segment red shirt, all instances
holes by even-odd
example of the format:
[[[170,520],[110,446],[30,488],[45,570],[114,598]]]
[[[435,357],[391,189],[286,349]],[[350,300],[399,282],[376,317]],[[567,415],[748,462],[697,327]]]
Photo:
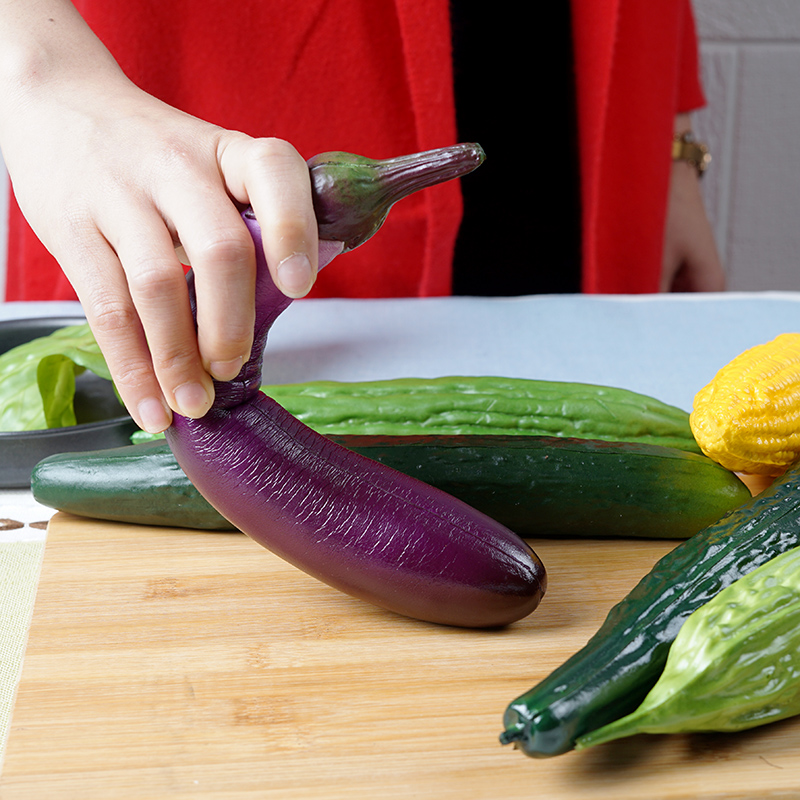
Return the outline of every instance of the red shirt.
[[[396,0],[392,3],[368,3],[361,0],[310,0],[290,6],[273,0],[232,4],[226,0],[168,0],[122,4],[93,0],[75,0],[76,7],[136,84],[168,103],[208,121],[255,136],[276,136],[290,141],[305,158],[326,150],[343,150],[380,158],[435,148],[456,142],[448,0]],[[581,177],[583,263],[583,290],[589,292],[658,292],[669,170],[669,152],[674,114],[702,106],[694,26],[689,0],[572,0]],[[398,203],[378,236],[321,274],[311,296],[370,297],[449,295],[452,255],[461,215],[459,184],[451,181]],[[24,221],[13,199],[10,205],[7,300],[75,299],[67,280]],[[530,108],[537,113],[535,84],[542,76],[524,76],[524,86],[530,87]]]

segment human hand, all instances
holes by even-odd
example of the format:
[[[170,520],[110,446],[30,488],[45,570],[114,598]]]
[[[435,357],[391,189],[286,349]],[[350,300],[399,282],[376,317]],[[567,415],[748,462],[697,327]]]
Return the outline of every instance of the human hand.
[[[672,161],[667,214],[665,227],[662,262],[661,292],[703,292],[722,291],[725,287],[725,276],[701,192],[699,176],[695,167],[684,161]]]
[[[106,52],[85,39],[80,58],[72,51],[25,69],[28,79],[4,83],[0,145],[22,211],[73,284],[126,407],[140,427],[155,432],[169,426],[172,411],[191,417],[203,416],[213,402],[213,379],[232,379],[249,355],[253,335],[255,266],[254,244],[239,214],[240,206],[251,204],[262,227],[265,254],[276,283],[288,296],[301,297],[312,287],[317,267],[317,232],[307,167],[299,153],[284,141],[253,138],[208,124],[163,104],[131,84]],[[175,248],[184,250],[196,276],[197,330],[191,314],[184,270]]]

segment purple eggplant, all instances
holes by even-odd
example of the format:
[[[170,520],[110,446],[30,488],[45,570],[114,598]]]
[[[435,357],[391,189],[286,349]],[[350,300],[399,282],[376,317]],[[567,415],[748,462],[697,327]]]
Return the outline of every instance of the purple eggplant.
[[[399,614],[431,622],[466,627],[504,626],[529,614],[538,606],[546,586],[545,570],[537,556],[519,536],[455,498],[338,445],[311,430],[260,391],[262,355],[270,325],[291,301],[274,286],[262,254],[260,229],[251,211],[243,214],[258,253],[256,331],[251,357],[235,380],[215,383],[216,401],[202,420],[175,416],[166,438],[182,468],[205,498],[233,524],[263,546],[314,577],[346,593]],[[466,173],[482,162],[483,153],[477,145],[460,146],[378,163],[346,154],[328,154],[309,161],[321,235],[321,263],[364,242],[379,229],[392,203],[419,188]]]

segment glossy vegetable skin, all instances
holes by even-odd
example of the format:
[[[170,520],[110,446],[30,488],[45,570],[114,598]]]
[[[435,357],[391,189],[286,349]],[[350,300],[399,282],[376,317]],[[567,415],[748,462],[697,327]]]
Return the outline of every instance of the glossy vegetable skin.
[[[610,442],[567,437],[527,436],[432,436],[410,437],[351,436],[334,438],[345,446],[415,477],[461,499],[525,537],[610,537],[687,538],[751,498],[750,491],[736,476],[705,457],[671,448],[628,442]]]
[[[707,455],[729,469],[757,475],[778,476],[800,458],[800,333],[786,333],[744,352],[720,369],[711,382],[696,394],[690,424],[697,441]]]
[[[160,439],[129,446],[82,452],[56,454],[43,459],[34,467],[31,477],[31,490],[35,499],[43,505],[80,516],[119,522],[168,527],[178,527],[202,530],[238,530],[207,502],[189,480],[177,462],[166,441]]]
[[[504,717],[505,730],[501,735],[501,743],[514,743],[528,755],[545,758],[572,750],[577,739],[633,711],[656,683],[664,667],[669,649],[688,616],[735,581],[778,555],[800,545],[800,468],[795,468],[776,481],[771,488],[681,544],[664,556],[627,596],[611,610],[602,626],[583,648],[541,682],[509,704]]]
[[[577,749],[640,733],[669,733],[699,731],[735,732],[766,724],[800,713],[800,683],[798,679],[798,653],[800,649],[800,548],[795,548],[774,558],[733,583],[696,611],[687,619],[671,647],[663,673],[643,702],[633,713],[578,739]]]
[[[262,353],[271,324],[290,302],[272,283],[262,252],[259,225],[248,211],[243,217],[254,239],[258,261],[255,340],[251,357],[235,381],[216,384],[216,400],[206,416],[198,420],[176,416],[166,435],[171,448],[190,480],[219,512],[249,536],[286,560],[337,589],[397,613],[437,623],[473,627],[506,625],[534,611],[546,587],[543,564],[519,537],[479,512],[439,491],[336,445],[308,428],[260,391]],[[479,163],[480,153],[465,145],[438,175],[441,180],[469,170]],[[401,196],[420,184],[421,176],[410,184],[393,171],[390,183],[402,186]],[[327,229],[327,236],[339,241],[355,241],[348,214],[348,228],[340,236]],[[437,172],[438,157],[426,153],[417,160]],[[384,195],[388,187],[378,180],[372,187]],[[374,213],[370,210],[364,223],[372,230]],[[357,196],[371,187],[359,186]]]
[[[750,498],[750,493],[739,478],[703,456],[658,446],[539,436],[351,436],[331,436],[333,441],[453,495],[523,536],[542,536],[686,538]],[[57,454],[39,463],[32,476],[32,490],[39,503],[72,513],[118,521],[207,529],[233,529],[232,525],[203,499],[177,464],[165,441],[155,441],[127,447],[84,453]]]

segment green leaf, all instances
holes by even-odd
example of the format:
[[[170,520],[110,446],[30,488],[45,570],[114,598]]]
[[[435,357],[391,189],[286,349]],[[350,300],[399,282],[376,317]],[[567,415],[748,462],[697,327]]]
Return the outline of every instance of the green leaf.
[[[75,381],[76,373],[84,371],[65,355],[55,354],[42,358],[39,362],[37,372],[37,381],[41,396],[47,429],[75,425],[77,421],[74,409]]]
[[[131,442],[134,444],[138,444],[155,440],[164,439],[165,437],[164,433],[151,433],[141,430],[136,430],[130,437]]]
[[[47,336],[38,338],[10,350],[0,356],[0,431],[26,431],[75,424],[73,403],[75,390],[75,376],[87,368],[102,378],[111,379],[106,362],[87,324],[64,327]]]
[[[36,340],[47,351],[41,354],[46,355],[57,353],[64,355],[72,360],[79,366],[89,370],[100,377],[111,380],[110,371],[87,323],[75,326],[69,326],[58,330],[49,336]]]

